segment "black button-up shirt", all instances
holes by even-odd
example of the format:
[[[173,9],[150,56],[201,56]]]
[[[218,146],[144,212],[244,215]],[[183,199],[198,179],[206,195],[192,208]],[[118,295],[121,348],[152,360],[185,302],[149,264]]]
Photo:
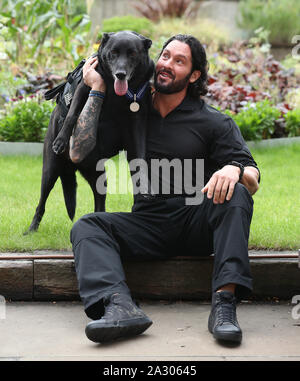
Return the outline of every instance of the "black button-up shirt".
[[[173,159],[177,159],[177,164],[181,163],[182,175],[182,179],[187,175],[192,176],[192,185],[196,185],[198,173],[196,169],[196,159],[204,159],[204,172],[202,175],[204,182],[203,186],[207,183],[213,173],[227,164],[232,161],[236,161],[246,166],[253,166],[258,169],[256,164],[244,140],[238,127],[231,117],[222,113],[210,106],[203,99],[194,99],[187,96],[180,104],[165,117],[161,117],[160,113],[152,107],[149,113],[147,147],[147,159],[149,176],[152,181],[151,174],[155,176],[160,188],[158,193],[165,193],[162,189],[162,184],[170,188],[170,194],[186,194],[183,182],[178,187],[175,177],[178,173],[178,169],[173,171],[173,176],[165,176],[161,170],[157,171],[151,170],[151,163],[152,159],[167,159],[170,163]],[[191,159],[192,166],[185,169],[190,173],[184,175],[184,159]]]

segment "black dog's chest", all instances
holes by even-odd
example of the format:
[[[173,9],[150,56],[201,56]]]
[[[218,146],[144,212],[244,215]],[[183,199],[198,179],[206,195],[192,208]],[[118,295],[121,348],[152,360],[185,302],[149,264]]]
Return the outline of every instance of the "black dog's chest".
[[[130,122],[131,121],[140,120],[141,116],[143,118],[145,114],[147,100],[147,96],[140,100],[129,99],[125,96],[120,97],[112,93],[110,94],[108,93],[104,102],[102,110],[102,114],[104,113],[110,116],[114,120],[122,121],[125,122],[125,120]]]

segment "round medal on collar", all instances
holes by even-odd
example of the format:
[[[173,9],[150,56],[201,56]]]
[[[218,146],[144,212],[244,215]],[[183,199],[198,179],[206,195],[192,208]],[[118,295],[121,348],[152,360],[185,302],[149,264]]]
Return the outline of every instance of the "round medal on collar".
[[[133,112],[138,112],[140,108],[140,107],[139,103],[138,103],[134,101],[134,103],[133,101],[130,105],[130,110]]]
[[[136,102],[137,98],[137,96],[135,93],[133,97],[133,101],[130,105],[130,110],[133,112],[138,112],[140,108],[140,106],[138,102]]]

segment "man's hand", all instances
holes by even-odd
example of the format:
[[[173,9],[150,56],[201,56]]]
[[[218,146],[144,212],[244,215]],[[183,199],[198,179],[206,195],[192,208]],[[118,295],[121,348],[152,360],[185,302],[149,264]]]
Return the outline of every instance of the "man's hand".
[[[202,194],[207,192],[207,198],[212,198],[213,196],[213,201],[215,204],[222,203],[226,200],[229,201],[233,194],[235,185],[239,180],[240,168],[230,165],[226,165],[221,169],[215,172],[202,190]]]
[[[83,77],[84,83],[88,86],[93,90],[101,91],[101,92],[105,93],[106,89],[106,86],[104,81],[100,74],[95,70],[96,66],[98,65],[98,61],[97,57],[90,57],[85,63],[83,67]]]

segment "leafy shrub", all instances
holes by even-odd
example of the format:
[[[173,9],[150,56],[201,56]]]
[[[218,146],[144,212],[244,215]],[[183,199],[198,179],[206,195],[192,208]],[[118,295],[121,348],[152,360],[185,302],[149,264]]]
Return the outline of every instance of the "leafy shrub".
[[[136,32],[145,36],[151,38],[153,31],[153,25],[149,19],[140,17],[140,18],[129,15],[127,16],[116,17],[105,19],[103,20],[103,24],[102,29],[97,38],[101,39],[104,32],[116,32],[124,30],[130,30]]]
[[[42,101],[37,97],[29,97],[20,101],[11,102],[7,103],[4,111],[0,118],[0,141],[21,142],[19,141],[28,142],[42,142],[44,138],[48,125],[51,113],[55,107],[55,103]]]
[[[50,59],[56,58],[56,62],[63,63],[64,61],[69,62],[74,66],[85,56],[85,51],[87,43],[90,39],[89,34],[91,24],[89,16],[81,11],[85,10],[80,0],[49,0],[45,1],[29,0],[2,0],[0,10],[0,30],[1,28],[0,41],[4,39],[5,52],[8,57],[15,63],[23,67],[28,66],[39,67],[46,66],[50,63]]]
[[[298,136],[300,136],[300,108],[298,109],[296,109],[288,111],[284,116],[286,123],[286,128],[289,137]]]
[[[300,3],[299,0],[242,0],[239,4],[239,8],[238,25],[242,28],[253,32],[253,31],[262,26],[266,29],[270,31],[270,43],[290,43],[292,36],[299,34]]]
[[[270,138],[273,133],[275,129],[275,121],[280,117],[281,113],[275,106],[272,106],[269,100],[265,99],[265,100],[255,103],[249,102],[238,114],[234,114],[229,111],[225,112],[230,115],[238,125],[245,140],[258,140]]]
[[[267,99],[272,100],[273,104],[290,103],[284,98],[292,91],[300,87],[300,76],[295,72],[294,68],[286,68],[270,54],[270,49],[265,32],[261,27],[256,33],[256,37],[248,41],[239,41],[223,46],[216,52],[212,52],[208,50],[209,64],[210,64],[208,86],[209,93],[207,94],[206,98],[211,105],[215,106],[219,105],[222,110],[229,109],[235,114],[239,112],[247,102],[258,102]],[[294,107],[291,105],[287,109]]]
[[[172,36],[179,33],[184,34],[190,34],[199,39],[202,44],[207,44],[211,50],[217,49],[222,44],[230,42],[230,33],[226,28],[219,25],[208,19],[197,19],[192,21],[182,18],[164,18],[155,25],[154,37],[153,42],[153,46],[151,49],[153,55],[158,54],[162,47],[163,43]]]
[[[300,60],[295,57],[292,56],[292,54],[287,54],[283,60],[281,60],[281,64],[287,69],[292,69],[299,78],[300,76]]]
[[[293,89],[286,95],[285,100],[289,105],[292,109],[300,109],[300,88],[295,88],[297,89]]]
[[[11,99],[12,98],[16,97],[18,91],[22,86],[26,84],[26,79],[18,77],[13,75],[11,71],[4,70],[3,68],[3,71],[0,65],[0,97],[1,97],[0,101],[0,105],[5,102]]]

